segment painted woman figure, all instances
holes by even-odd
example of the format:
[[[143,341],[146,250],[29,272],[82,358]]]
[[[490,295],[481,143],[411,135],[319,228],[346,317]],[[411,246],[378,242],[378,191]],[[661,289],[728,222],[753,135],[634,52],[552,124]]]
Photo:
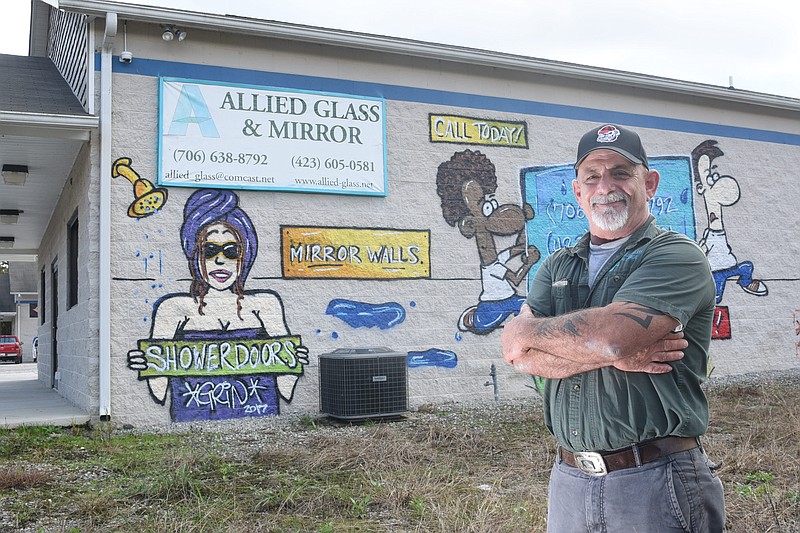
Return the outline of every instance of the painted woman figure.
[[[271,338],[289,335],[282,302],[278,294],[271,290],[245,290],[245,284],[258,252],[257,234],[249,217],[238,205],[238,196],[227,190],[205,189],[194,192],[185,204],[181,241],[192,278],[189,293],[166,295],[154,305],[150,338],[195,341],[244,341]],[[146,378],[151,394],[162,406],[171,390],[171,411],[173,420],[178,421],[235,418],[279,413],[278,397],[291,401],[298,376],[294,374],[256,374],[246,375],[195,377],[164,377]],[[128,353],[128,366],[136,371],[148,368],[143,352],[135,350]],[[307,364],[307,349],[301,345],[297,349],[297,364]]]

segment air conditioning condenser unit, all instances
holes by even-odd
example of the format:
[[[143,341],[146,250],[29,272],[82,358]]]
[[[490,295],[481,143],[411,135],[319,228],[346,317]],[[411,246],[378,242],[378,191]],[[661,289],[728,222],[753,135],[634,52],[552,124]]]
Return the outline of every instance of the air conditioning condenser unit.
[[[320,411],[334,418],[349,419],[387,418],[400,416],[408,411],[407,354],[393,351],[384,347],[371,347],[367,348],[346,348],[320,355],[319,389],[320,393]]]

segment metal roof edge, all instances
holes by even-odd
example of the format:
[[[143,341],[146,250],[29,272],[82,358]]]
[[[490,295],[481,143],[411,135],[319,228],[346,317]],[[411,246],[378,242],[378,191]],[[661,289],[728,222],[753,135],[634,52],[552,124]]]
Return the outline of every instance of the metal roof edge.
[[[542,75],[546,75],[688,95],[717,100],[795,111],[800,111],[800,99],[635,73],[471,48],[312,26],[227,15],[210,14],[151,6],[143,6],[107,0],[59,0],[59,8],[102,17],[109,12],[116,13],[119,18],[156,23],[182,24],[190,27],[218,31],[240,33],[264,37],[278,38],[326,45],[421,57],[429,59],[508,69]]]
[[[10,112],[0,111],[0,133],[19,136],[68,139],[86,142],[90,140],[91,132],[99,127],[99,118],[92,115],[60,115],[18,112]]]
[[[21,126],[37,126],[51,128],[73,129],[86,130],[96,129],[99,125],[99,121],[98,117],[91,115],[65,115],[47,114],[23,112],[14,112],[0,111],[0,125]]]

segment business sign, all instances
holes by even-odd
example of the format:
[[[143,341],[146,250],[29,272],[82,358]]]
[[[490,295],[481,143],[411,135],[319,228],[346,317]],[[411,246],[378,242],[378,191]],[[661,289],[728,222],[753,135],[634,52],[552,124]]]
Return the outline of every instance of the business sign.
[[[159,140],[158,181],[159,185],[174,186],[272,190],[386,196],[384,103],[382,99],[313,92],[296,92],[273,88],[238,85],[221,85],[195,80],[159,78]]]
[[[283,276],[287,278],[387,279],[417,279],[430,277],[430,232],[413,230],[281,226],[281,240]]]

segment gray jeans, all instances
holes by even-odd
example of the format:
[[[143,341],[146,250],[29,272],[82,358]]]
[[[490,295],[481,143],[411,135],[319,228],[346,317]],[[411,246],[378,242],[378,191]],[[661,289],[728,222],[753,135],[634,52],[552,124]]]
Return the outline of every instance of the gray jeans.
[[[653,533],[669,532],[714,533],[723,531],[725,520],[724,497],[722,482],[710,469],[710,461],[702,448],[698,448],[669,455],[642,466],[615,471],[601,477],[593,477],[557,460],[552,469],[549,490],[547,532],[552,533],[626,533],[630,532]]]

